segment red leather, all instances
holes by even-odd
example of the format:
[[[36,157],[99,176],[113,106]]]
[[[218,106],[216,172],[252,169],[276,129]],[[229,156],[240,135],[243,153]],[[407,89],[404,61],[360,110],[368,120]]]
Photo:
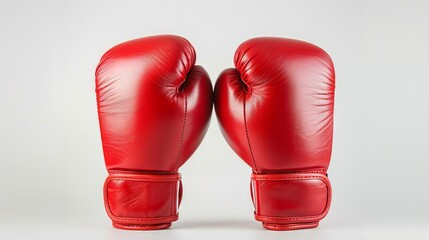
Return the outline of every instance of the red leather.
[[[252,192],[256,210],[255,217],[258,221],[262,221],[265,228],[272,230],[287,230],[316,227],[320,219],[324,217],[329,209],[331,196],[331,187],[326,175],[330,160],[332,145],[335,75],[332,60],[322,49],[309,43],[292,39],[278,38],[256,38],[247,41],[240,45],[235,54],[235,69],[227,69],[219,75],[215,88],[215,108],[222,133],[231,147],[253,170],[252,181]]]
[[[211,82],[207,73],[201,66],[195,66],[195,51],[189,42],[183,38],[171,35],[160,35],[133,40],[117,45],[105,53],[101,59],[96,71],[96,87],[99,121],[105,162],[109,175],[105,182],[104,193],[106,210],[115,227],[125,229],[138,229],[143,230],[168,228],[178,217],[178,207],[182,190],[178,170],[193,153],[201,142],[208,128],[212,110],[213,94]]]
[[[324,174],[316,173],[308,173],[303,172],[299,173],[273,174],[252,174],[251,188],[252,198],[255,208],[255,219],[259,221],[263,222],[265,228],[272,230],[284,230],[317,227],[320,220],[325,217],[330,207],[331,195],[331,189],[329,180]]]
[[[177,210],[181,201],[181,194],[182,188],[180,178],[180,174],[173,174],[159,175],[124,172],[110,172],[108,177],[105,182],[104,189],[104,196],[106,211],[112,220],[115,227],[131,229],[136,228],[141,229],[147,222],[151,224],[149,229],[155,226],[169,224],[168,227],[172,224],[170,223],[178,219]]]

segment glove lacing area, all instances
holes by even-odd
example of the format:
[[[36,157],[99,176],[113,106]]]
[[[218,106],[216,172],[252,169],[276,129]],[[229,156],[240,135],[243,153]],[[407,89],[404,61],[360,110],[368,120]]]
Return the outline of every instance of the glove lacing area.
[[[328,178],[324,173],[312,172],[297,172],[299,173],[262,174],[252,173],[251,178],[251,195],[255,210],[254,215],[256,220],[262,222],[265,228],[271,230],[293,230],[317,227],[320,220],[324,218],[329,210],[331,199],[331,186]]]
[[[169,228],[172,222],[178,220],[178,210],[182,197],[182,186],[180,173],[168,174],[157,174],[133,172],[111,171],[104,184],[104,199],[106,211],[112,221],[114,227],[122,229],[133,230],[153,230]]]

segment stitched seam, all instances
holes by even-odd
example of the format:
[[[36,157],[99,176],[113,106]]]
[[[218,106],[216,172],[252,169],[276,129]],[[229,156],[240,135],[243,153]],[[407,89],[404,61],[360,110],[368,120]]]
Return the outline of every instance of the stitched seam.
[[[304,170],[300,171],[288,170],[265,170],[258,174],[287,174],[304,173],[317,173],[324,174],[326,171],[326,169],[316,169],[314,170]]]
[[[144,181],[151,182],[155,181],[160,182],[172,182],[180,180],[181,178],[180,174],[176,174],[172,176],[170,175],[151,175],[151,177],[146,177],[148,176],[137,174],[126,174],[129,176],[118,176],[114,174],[113,174],[108,177],[109,181],[116,180],[126,180],[143,182]]]
[[[168,175],[177,174],[177,171],[139,171],[121,170],[108,170],[108,173],[111,174],[126,174],[143,175],[160,175],[160,176],[164,175]]]
[[[308,225],[314,225],[318,223],[316,222],[314,223],[304,223],[288,224],[283,225],[279,224],[268,224],[271,226],[284,227],[291,227],[295,226]]]
[[[309,220],[320,219],[320,215],[312,217],[300,217],[290,218],[284,217],[286,218],[267,217],[265,216],[255,215],[262,220],[282,220],[286,221],[293,220],[291,221],[296,220]]]
[[[170,223],[166,223],[150,224],[135,224],[119,223],[114,223],[118,225],[119,225],[132,229],[136,228],[137,229],[141,229],[143,227],[153,227],[160,226],[168,224],[172,224]]]
[[[114,220],[119,222],[121,221],[125,221],[142,222],[147,222],[162,221],[166,221],[176,219],[177,216],[178,218],[178,214],[170,216],[161,218],[145,219],[134,218],[118,217],[113,217]]]
[[[253,150],[251,146],[249,133],[247,124],[246,111],[246,96],[244,96],[243,107],[244,122],[245,126],[246,134],[247,139],[249,148],[251,155],[255,170],[258,171],[256,164],[255,158],[254,157]]]
[[[310,179],[320,179],[322,180],[326,179],[325,178],[317,176],[302,176],[298,177],[288,177],[275,179],[269,178],[260,177],[258,178],[253,178],[253,180],[260,181],[276,181],[289,180],[293,180]],[[326,181],[322,181],[324,182]]]
[[[182,151],[184,136],[185,127],[187,115],[187,98],[185,94],[183,94],[184,96],[184,116],[182,129],[181,133],[180,142],[178,153],[176,160],[176,167],[179,160],[180,156],[182,152]]]
[[[267,225],[271,227],[280,228],[284,229],[285,228],[292,228],[302,226],[313,226],[317,225],[317,222],[313,223],[308,223],[292,224],[287,224],[283,225],[279,224],[274,224],[264,223]]]
[[[164,182],[174,182],[180,180],[177,178],[143,178],[119,177],[112,177],[110,181],[115,180],[125,180],[141,182],[151,182],[155,181]]]

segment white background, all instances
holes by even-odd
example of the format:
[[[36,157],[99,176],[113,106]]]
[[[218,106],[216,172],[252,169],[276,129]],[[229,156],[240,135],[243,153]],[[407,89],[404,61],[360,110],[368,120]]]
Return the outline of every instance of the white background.
[[[0,1],[0,239],[241,239],[429,239],[429,181],[426,176],[429,170],[429,1],[421,1],[154,1]],[[221,135],[214,115],[206,137],[198,150],[181,169],[185,190],[179,219],[170,230],[151,232],[118,231],[112,227],[103,207],[102,186],[106,175],[98,126],[94,86],[94,70],[102,54],[111,47],[126,40],[163,33],[182,35],[193,44],[197,52],[197,63],[205,67],[214,82],[221,70],[233,66],[233,53],[241,42],[256,36],[277,36],[301,39],[315,44],[326,50],[334,60],[337,76],[334,147],[329,175],[333,185],[333,200],[330,212],[317,229],[288,232],[272,232],[264,230],[253,218],[249,189],[250,169],[231,150]]]

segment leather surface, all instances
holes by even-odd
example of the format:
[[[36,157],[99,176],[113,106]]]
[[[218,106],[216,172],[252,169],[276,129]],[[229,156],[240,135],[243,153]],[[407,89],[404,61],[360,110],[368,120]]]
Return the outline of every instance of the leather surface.
[[[292,39],[278,38],[256,38],[247,41],[240,45],[235,54],[234,61],[236,67],[223,71],[218,78],[215,88],[215,108],[221,130],[226,140],[232,148],[253,170],[257,174],[265,174],[309,172],[316,171],[322,174],[326,173],[330,161],[332,144],[335,78],[334,67],[331,59],[321,48],[309,43]],[[299,207],[291,206],[280,211],[275,209],[269,210],[270,205],[266,206],[268,214],[285,216],[303,216],[307,214],[312,214],[320,210],[320,206],[311,206],[311,200],[303,200],[308,202]],[[289,189],[283,186],[282,192],[272,190],[272,194],[264,194],[266,202],[281,201],[289,192],[297,191],[294,183]],[[311,184],[307,182],[299,187],[301,196],[313,196],[313,187],[304,187],[313,185],[315,191],[320,191],[320,186],[316,184]]]
[[[330,207],[331,195],[331,187],[328,178],[323,174],[312,172],[309,173],[301,172],[299,173],[273,174],[252,174],[251,187],[252,198],[255,208],[255,219],[264,222],[265,226],[284,226],[290,229],[307,228],[313,224],[318,225],[318,221],[325,217]]]
[[[180,174],[166,174],[162,175],[122,172],[111,172],[105,182],[104,189],[104,198],[106,211],[117,227],[128,226],[137,226],[149,229],[148,225],[155,226],[163,225],[178,219],[178,208],[181,202],[182,192],[181,178]]]
[[[132,40],[118,45],[107,51],[102,57],[96,71],[96,86],[97,102],[101,136],[106,167],[110,173],[115,171],[160,175],[177,173],[179,167],[184,164],[193,153],[201,142],[208,128],[213,104],[213,89],[207,72],[200,66],[195,65],[196,57],[194,49],[188,41],[181,37],[170,35],[161,35]],[[173,193],[162,190],[155,190],[154,184],[124,180],[110,182],[107,189],[109,198],[108,203],[113,207],[111,212],[124,216],[132,217],[136,216],[158,218],[164,216],[177,214],[168,207],[157,204],[159,200],[165,197],[170,198],[169,194],[178,194],[172,187],[168,187]],[[153,203],[146,206],[132,207],[132,203],[143,203],[142,198]],[[166,186],[158,186],[162,189]],[[158,193],[152,194],[153,190]]]
[[[202,140],[208,127],[212,109],[212,89],[211,82],[207,73],[201,66],[195,66],[195,51],[188,41],[176,36],[155,36],[133,40],[117,45],[105,53],[101,59],[96,71],[96,87],[98,111],[103,148],[106,165],[108,170],[114,170],[169,171],[174,172],[190,157]]]
[[[105,194],[106,208],[110,216],[118,218],[149,218],[153,216],[163,217],[167,217],[176,215],[178,206],[180,199],[178,195],[180,184],[180,174],[153,175],[122,173],[111,173],[105,183]]]

